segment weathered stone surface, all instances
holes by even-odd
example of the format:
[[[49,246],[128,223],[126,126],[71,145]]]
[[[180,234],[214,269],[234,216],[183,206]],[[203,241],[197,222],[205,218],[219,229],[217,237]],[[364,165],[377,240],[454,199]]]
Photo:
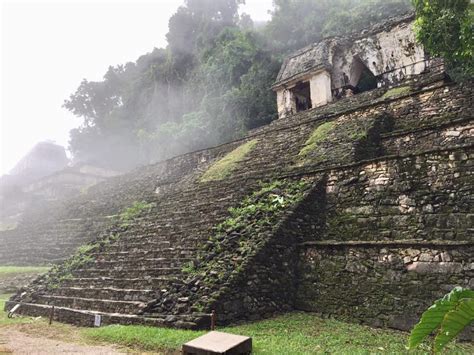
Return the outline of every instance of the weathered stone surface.
[[[354,321],[407,329],[430,303],[456,285],[472,286],[473,160],[472,113],[472,83],[453,85],[441,76],[428,74],[403,84],[410,86],[410,94],[395,98],[382,98],[385,89],[379,89],[280,120],[252,132],[243,140],[180,156],[101,183],[83,195],[33,216],[16,230],[1,234],[0,263],[12,263],[34,257],[40,262],[64,258],[77,246],[92,240],[98,245],[86,253],[87,260],[53,285],[45,276],[12,298],[12,302],[26,302],[22,313],[48,315],[48,305],[55,303],[60,321],[91,325],[95,313],[103,314],[105,323],[139,323],[183,327],[209,327],[209,311],[216,309],[221,324],[244,320],[251,320],[294,309],[309,310]],[[268,182],[277,180],[306,181],[308,187],[301,201],[284,209],[275,221],[259,224],[262,218],[254,218],[239,230],[231,227],[214,238],[217,225],[229,218],[229,208],[240,208],[243,201],[259,189],[261,180]],[[327,153],[323,158],[300,163],[298,156],[311,133],[324,122],[334,122],[340,129],[334,137],[348,137],[351,121],[367,128],[350,139],[332,139],[315,149]],[[201,182],[200,177],[216,161],[249,139],[258,139],[256,147],[240,162],[225,180]],[[125,225],[110,217],[141,199],[155,205]],[[210,261],[226,264],[209,271],[204,280],[185,271]],[[266,193],[274,195],[276,203],[284,203],[286,197],[277,189]],[[391,124],[377,130],[378,117],[389,117]],[[198,258],[202,249],[209,250],[208,259]],[[236,251],[245,247],[252,249],[251,255]],[[459,136],[445,133],[459,130]],[[310,242],[327,242],[319,246]]]

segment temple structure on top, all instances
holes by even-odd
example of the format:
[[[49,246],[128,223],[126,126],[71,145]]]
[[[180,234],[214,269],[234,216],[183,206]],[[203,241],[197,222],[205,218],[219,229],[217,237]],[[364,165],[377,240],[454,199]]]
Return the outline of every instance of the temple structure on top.
[[[428,66],[429,62],[422,46],[416,43],[413,28],[414,17],[411,15],[389,21],[381,25],[374,26],[371,30],[355,36],[329,38],[301,49],[290,56],[284,62],[272,88],[277,94],[278,114],[280,118],[285,117],[300,111],[324,105],[339,98],[356,94],[379,87],[394,85],[401,80],[414,75],[422,73]]]

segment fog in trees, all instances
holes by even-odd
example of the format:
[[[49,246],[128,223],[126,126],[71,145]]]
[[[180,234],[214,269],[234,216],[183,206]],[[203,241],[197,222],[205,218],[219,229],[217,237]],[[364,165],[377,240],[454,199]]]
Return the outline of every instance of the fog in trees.
[[[84,162],[116,170],[126,171],[139,165],[152,163],[175,155],[218,144],[243,136],[248,130],[267,124],[276,118],[276,100],[270,87],[276,76],[285,54],[326,37],[357,31],[382,19],[411,11],[409,0],[274,0],[270,21],[265,24],[254,24],[250,16],[237,12],[244,0],[185,0],[169,21],[168,44],[167,48],[157,48],[133,62],[110,67],[100,82],[83,80],[77,89],[64,103],[64,107],[82,119],[82,125],[70,133],[70,149],[76,162]]]

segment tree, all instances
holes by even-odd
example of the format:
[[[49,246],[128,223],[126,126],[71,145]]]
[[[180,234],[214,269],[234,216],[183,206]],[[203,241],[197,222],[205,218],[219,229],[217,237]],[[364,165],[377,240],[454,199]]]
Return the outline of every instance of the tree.
[[[468,0],[412,0],[416,10],[416,18],[415,27],[418,41],[422,43],[427,51],[434,56],[439,56],[445,59],[449,71],[455,78],[472,77],[474,74],[474,5]]]
[[[404,14],[412,9],[409,0],[281,0],[274,0],[274,7],[271,20],[266,27],[265,31],[271,40],[274,47],[283,52],[298,49],[304,46],[320,40],[325,37],[344,34],[349,32],[358,31],[388,17]]]
[[[76,161],[85,161],[119,170],[125,170],[138,165],[151,163],[186,152],[222,143],[242,136],[249,130],[268,123],[277,117],[275,95],[270,89],[286,53],[291,50],[302,47],[327,35],[335,35],[359,29],[388,16],[405,12],[409,6],[408,0],[276,0],[272,18],[265,29],[254,29],[251,18],[247,14],[238,15],[238,7],[244,0],[186,0],[169,20],[168,47],[154,50],[140,57],[136,62],[109,68],[102,81],[94,82],[84,80],[74,94],[65,102],[64,107],[83,119],[82,127],[71,131],[70,147]]]

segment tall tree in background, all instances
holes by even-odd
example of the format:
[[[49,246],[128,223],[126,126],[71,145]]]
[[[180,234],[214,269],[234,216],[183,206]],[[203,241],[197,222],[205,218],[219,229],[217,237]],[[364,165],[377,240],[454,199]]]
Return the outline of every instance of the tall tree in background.
[[[136,62],[109,68],[102,81],[97,82],[83,81],[75,93],[65,102],[64,107],[83,119],[83,126],[70,132],[70,148],[76,160],[89,162],[114,169],[127,170],[140,164],[147,164],[182,153],[214,145],[240,137],[249,130],[270,122],[277,117],[275,96],[270,89],[283,59],[289,52],[319,40],[324,36],[337,35],[359,30],[387,17],[403,13],[410,9],[410,0],[275,0],[271,20],[262,28],[255,29],[252,21],[246,13],[239,16],[238,9],[243,0],[187,0],[169,20],[168,48],[155,50],[140,57]]]
[[[406,13],[412,9],[411,5],[409,0],[291,0],[274,0],[274,9],[272,13],[272,18],[265,29],[275,48],[282,50],[295,50],[328,36],[340,35],[360,30],[389,17],[400,15]]]
[[[446,61],[448,69],[455,78],[461,78],[472,77],[474,74],[474,4],[469,0],[412,0],[416,10],[416,21],[415,26],[417,34],[417,38],[424,46],[431,55],[443,57]]]

